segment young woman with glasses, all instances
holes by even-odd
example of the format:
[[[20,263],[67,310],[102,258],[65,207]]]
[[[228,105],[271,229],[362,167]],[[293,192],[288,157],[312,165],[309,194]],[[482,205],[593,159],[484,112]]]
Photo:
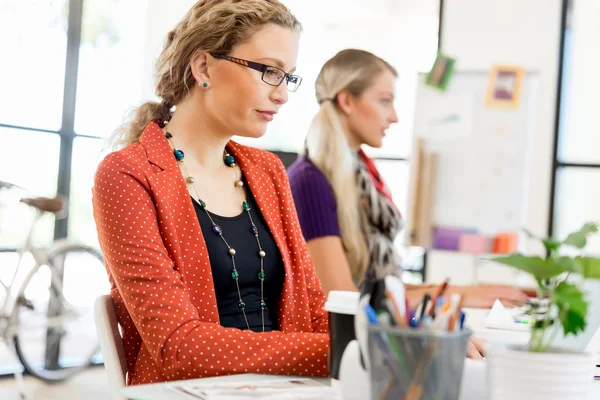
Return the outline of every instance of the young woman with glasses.
[[[305,154],[290,167],[288,174],[303,232],[318,275],[324,290],[355,290],[364,279],[382,278],[388,274],[399,274],[400,261],[393,242],[402,228],[402,219],[388,188],[371,159],[362,150],[362,146],[381,147],[387,128],[398,121],[394,103],[394,86],[397,74],[393,66],[367,51],[349,49],[340,52],[324,64],[316,80],[316,95],[320,108],[313,121],[306,140]],[[495,285],[477,285],[460,287],[449,286],[448,293],[457,292],[464,295],[464,307],[491,307],[496,299],[520,302],[527,300],[527,295],[512,287]],[[433,291],[433,287],[411,286],[407,295],[414,305],[422,299],[425,293]],[[472,345],[470,354],[476,358],[478,354]]]
[[[200,0],[169,35],[156,66],[156,92],[162,103],[145,103],[137,109],[131,121],[116,133],[115,142],[126,147],[107,156],[97,169],[93,191],[94,216],[112,287],[112,295],[123,334],[128,364],[128,384],[136,384],[240,373],[327,375],[328,339],[324,297],[302,236],[284,167],[276,155],[232,142],[232,136],[262,137],[269,123],[302,81],[295,73],[300,24],[284,5],[275,0]]]

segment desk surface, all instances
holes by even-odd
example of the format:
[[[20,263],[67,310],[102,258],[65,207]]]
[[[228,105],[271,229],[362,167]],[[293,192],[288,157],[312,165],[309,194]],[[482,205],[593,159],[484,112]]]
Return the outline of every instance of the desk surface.
[[[529,336],[528,332],[496,330],[483,328],[484,324],[483,322],[487,312],[486,310],[467,310],[467,325],[473,330],[474,335],[485,339],[492,343],[500,343],[515,344],[526,343]],[[182,400],[183,397],[170,389],[169,387],[172,383],[165,383],[133,386],[125,388],[119,394],[125,398],[135,400]],[[215,382],[242,382],[246,383],[254,381],[268,379],[287,380],[291,378],[287,376],[277,376],[254,374],[245,374],[211,378],[206,378],[188,381],[188,382],[201,381],[204,383]],[[462,376],[470,381],[485,379],[485,370],[477,367],[471,369],[467,366],[466,371],[470,370],[474,374],[479,374],[482,376]],[[480,393],[474,391],[462,390],[460,400],[481,400]],[[594,382],[593,393],[590,393],[590,399],[596,399],[600,398],[600,379]],[[323,383],[328,383],[329,379],[319,378],[313,378]],[[467,360],[467,364],[477,365],[477,361]],[[467,386],[463,382],[463,388]]]
[[[122,389],[120,395],[126,398],[134,400],[182,400],[183,396],[171,390],[170,386],[173,382],[164,383],[143,385],[132,386]],[[219,377],[190,380],[186,382],[197,382],[208,383],[212,382],[227,383],[233,383],[237,382],[244,383],[268,379],[269,380],[288,380],[293,377],[287,376],[261,375],[259,374],[244,374],[242,375],[234,375]],[[325,384],[329,384],[329,378],[311,378],[317,381]],[[307,378],[305,377],[297,377],[300,378]]]

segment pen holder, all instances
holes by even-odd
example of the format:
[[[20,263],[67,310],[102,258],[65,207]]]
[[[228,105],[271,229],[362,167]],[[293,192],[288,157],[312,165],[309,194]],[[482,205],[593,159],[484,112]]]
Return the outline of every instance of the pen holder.
[[[418,329],[409,329],[375,326],[369,326],[369,349],[371,388],[371,400],[394,400],[398,399],[411,400],[425,399],[430,400],[453,400],[459,397],[464,362],[467,352],[467,343],[472,331],[466,329],[458,332],[452,332]]]

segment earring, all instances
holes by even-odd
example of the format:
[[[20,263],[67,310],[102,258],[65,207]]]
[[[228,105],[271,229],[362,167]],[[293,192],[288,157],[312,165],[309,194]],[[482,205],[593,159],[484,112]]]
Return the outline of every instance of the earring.
[[[208,84],[209,83],[205,82],[201,85],[206,88],[207,86],[208,88]]]

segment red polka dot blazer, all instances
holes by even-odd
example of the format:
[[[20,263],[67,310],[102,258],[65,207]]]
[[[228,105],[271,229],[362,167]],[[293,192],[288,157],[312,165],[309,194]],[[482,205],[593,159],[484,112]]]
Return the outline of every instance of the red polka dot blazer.
[[[197,216],[182,175],[163,132],[156,123],[150,122],[139,141],[106,157],[97,169],[93,191],[93,208],[101,247],[104,253],[119,323],[122,328],[128,366],[128,385],[240,373],[290,374],[326,376],[329,341],[327,315],[323,309],[325,297],[313,268],[297,217],[285,169],[279,159],[271,153],[229,142],[229,149],[244,172],[249,186],[272,233],[283,258],[285,274],[279,317],[281,331],[257,333],[220,326],[209,258]]]

